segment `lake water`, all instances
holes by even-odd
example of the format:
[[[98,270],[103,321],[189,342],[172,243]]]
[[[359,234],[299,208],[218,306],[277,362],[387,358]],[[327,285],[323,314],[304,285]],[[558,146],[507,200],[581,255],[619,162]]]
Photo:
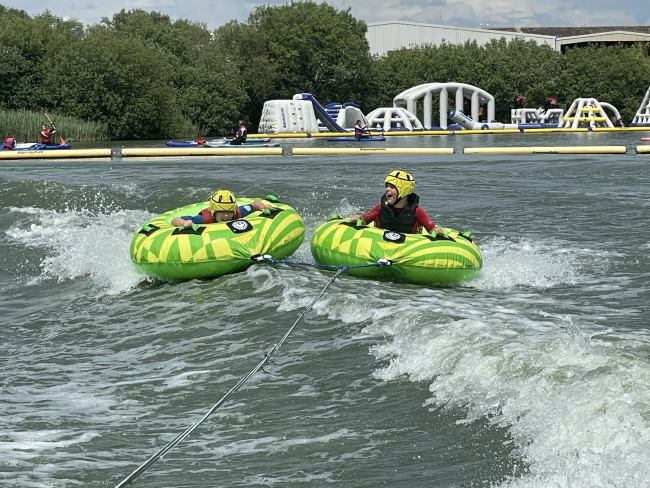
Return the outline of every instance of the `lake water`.
[[[482,487],[509,488],[646,487],[650,485],[650,265],[649,260],[650,156],[634,154],[642,133],[588,133],[409,137],[388,138],[385,145],[455,147],[456,155],[299,156],[49,161],[3,161],[0,165],[0,341],[2,345],[0,404],[0,482],[5,487],[114,487],[202,416],[247,374],[298,320],[297,326],[266,366],[185,439],[133,481],[136,487]],[[128,253],[132,235],[144,221],[164,211],[207,198],[214,188],[228,188],[240,196],[261,197],[272,192],[301,213],[307,227],[306,240],[291,260],[313,264],[308,242],[314,229],[334,211],[345,214],[368,209],[380,199],[385,175],[395,168],[413,173],[422,205],[438,224],[473,232],[485,263],[478,279],[450,288],[430,288],[358,279],[309,266],[259,263],[244,272],[211,280],[169,283],[148,279],[134,271]],[[626,155],[462,155],[462,147],[501,145],[574,145],[628,145]],[[327,145],[325,140],[280,140],[283,146]],[[299,317],[330,283],[303,320]]]

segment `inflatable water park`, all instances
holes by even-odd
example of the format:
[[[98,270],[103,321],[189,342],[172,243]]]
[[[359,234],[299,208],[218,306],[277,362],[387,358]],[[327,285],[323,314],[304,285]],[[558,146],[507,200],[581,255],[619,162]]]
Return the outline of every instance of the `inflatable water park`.
[[[270,100],[265,102],[258,130],[260,134],[274,135],[303,133],[312,136],[322,133],[343,132],[353,132],[356,120],[361,120],[366,128],[386,136],[393,132],[404,132],[413,135],[434,132],[454,133],[465,130],[496,131],[512,130],[523,131],[530,129],[569,129],[622,128],[620,112],[613,105],[591,98],[577,98],[566,111],[558,106],[555,98],[548,97],[543,107],[526,109],[524,97],[516,97],[509,124],[494,120],[496,103],[493,96],[480,88],[465,83],[423,83],[408,89],[394,97],[392,107],[383,107],[375,109],[366,115],[352,102],[333,102],[322,106],[310,93],[295,94],[292,100]],[[637,114],[645,113],[645,127],[650,126],[650,96],[647,92]],[[641,127],[636,118],[631,127]]]
[[[556,98],[547,97],[543,106],[535,108],[527,107],[523,96],[516,97],[508,123],[495,120],[495,97],[478,87],[463,83],[421,83],[394,96],[393,106],[376,108],[367,114],[354,102],[331,102],[323,105],[310,93],[299,93],[287,100],[269,100],[265,102],[256,134],[249,134],[245,144],[232,145],[228,139],[215,139],[207,141],[168,141],[164,147],[121,147],[77,149],[66,143],[55,146],[46,146],[33,143],[22,143],[14,150],[0,151],[0,160],[33,159],[126,159],[131,158],[213,156],[298,156],[320,154],[454,154],[454,148],[395,147],[385,143],[390,136],[430,136],[485,134],[601,132],[620,131],[650,131],[650,86],[647,91],[631,123],[625,126],[617,108],[608,102],[588,97],[574,99],[566,109],[559,107]],[[569,153],[620,154],[628,152],[625,146],[591,146],[508,147],[492,148],[463,148],[465,154],[536,154]],[[324,137],[333,147],[310,147],[281,145],[277,140],[283,139]],[[650,154],[650,144],[636,146],[636,154]],[[358,120],[365,130],[361,137],[355,137],[354,130]]]

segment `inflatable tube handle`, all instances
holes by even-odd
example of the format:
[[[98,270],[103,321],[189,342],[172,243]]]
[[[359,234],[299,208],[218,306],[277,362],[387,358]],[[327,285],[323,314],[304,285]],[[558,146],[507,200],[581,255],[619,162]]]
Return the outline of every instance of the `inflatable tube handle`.
[[[449,241],[456,242],[455,239],[450,236],[445,232],[442,236],[437,234],[433,236],[429,235],[430,236],[426,236],[432,241],[447,240]]]
[[[471,231],[463,231],[465,232],[460,232],[459,231],[458,236],[463,238],[469,241],[469,242],[473,242],[473,238],[471,236]]]
[[[161,228],[153,224],[144,224],[138,233],[148,236]]]
[[[265,208],[261,213],[262,216],[272,219],[278,214],[283,211],[283,209],[275,207],[271,209]]]
[[[343,225],[351,227],[357,230],[364,229],[368,227],[364,225],[360,219],[359,220],[352,222],[354,221],[341,221],[338,225]]]
[[[205,226],[198,226],[197,224],[193,224],[190,228],[178,227],[180,228],[175,228],[171,235],[201,235],[205,229]]]

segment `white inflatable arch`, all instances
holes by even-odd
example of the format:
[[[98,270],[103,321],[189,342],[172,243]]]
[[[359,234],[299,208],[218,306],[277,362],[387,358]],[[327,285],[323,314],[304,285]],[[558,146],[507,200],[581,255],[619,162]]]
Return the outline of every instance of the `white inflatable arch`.
[[[448,115],[450,111],[449,102],[450,93],[454,95],[455,105],[451,108],[470,115],[471,120],[479,122],[479,109],[481,105],[487,104],[487,121],[492,122],[495,117],[495,101],[493,96],[479,88],[468,84],[451,82],[449,83],[431,83],[419,85],[408,89],[396,96],[393,100],[394,107],[404,107],[410,112],[418,116],[417,109],[418,101],[422,100],[423,119],[421,118],[424,127],[432,129],[432,102],[434,93],[438,95],[440,108],[439,119],[439,127],[446,130],[448,126]],[[466,112],[463,107],[466,98],[470,100],[470,111]]]
[[[424,129],[422,125],[415,115],[400,107],[389,107],[385,108],[378,108],[374,110],[367,115],[367,125],[372,128],[385,131],[398,130],[407,130],[411,131]]]

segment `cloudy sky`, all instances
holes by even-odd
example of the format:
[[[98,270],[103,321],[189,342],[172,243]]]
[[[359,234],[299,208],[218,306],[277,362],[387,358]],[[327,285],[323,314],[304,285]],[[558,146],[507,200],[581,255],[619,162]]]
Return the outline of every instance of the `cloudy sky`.
[[[330,0],[327,2],[339,10],[350,8],[354,17],[367,23],[398,20],[466,27],[492,26],[497,27],[534,26],[599,26],[650,25],[650,0],[545,0],[366,0]],[[138,9],[161,12],[175,19],[185,19],[206,24],[208,28],[214,29],[232,20],[245,21],[257,5],[286,5],[288,0],[275,1],[239,0],[138,0],[127,2],[116,0],[59,0],[49,3],[38,0],[0,0],[0,4],[6,7],[24,10],[31,16],[39,15],[47,8],[57,17],[75,19],[88,26],[99,23],[102,17],[110,17],[122,9]]]

